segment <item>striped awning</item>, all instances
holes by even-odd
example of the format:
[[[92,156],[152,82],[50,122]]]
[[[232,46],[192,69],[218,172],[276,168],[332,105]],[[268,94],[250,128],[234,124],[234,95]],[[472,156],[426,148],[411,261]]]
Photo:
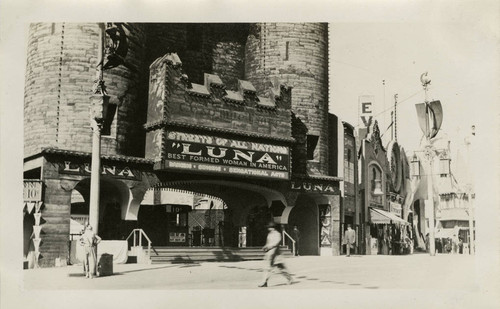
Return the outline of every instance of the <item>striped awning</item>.
[[[374,208],[370,208],[370,222],[376,224],[409,224],[409,223],[397,216],[392,213],[379,209]]]

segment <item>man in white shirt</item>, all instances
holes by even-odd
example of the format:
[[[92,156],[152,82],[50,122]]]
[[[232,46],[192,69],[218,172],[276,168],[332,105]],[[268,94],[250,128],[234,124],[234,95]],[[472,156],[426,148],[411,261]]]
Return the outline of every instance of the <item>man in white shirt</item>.
[[[265,246],[264,245],[263,250],[267,252],[264,257],[265,266],[264,277],[263,282],[258,287],[267,287],[267,283],[273,271],[277,270],[278,273],[283,275],[288,280],[288,284],[292,284],[292,278],[285,265],[280,255],[279,248],[282,239],[280,233],[276,229],[275,223],[271,222],[268,226],[268,234]]]

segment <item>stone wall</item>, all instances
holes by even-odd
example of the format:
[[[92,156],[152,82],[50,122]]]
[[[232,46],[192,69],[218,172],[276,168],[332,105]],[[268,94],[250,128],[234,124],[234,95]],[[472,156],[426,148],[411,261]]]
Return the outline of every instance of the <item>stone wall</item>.
[[[308,134],[320,136],[314,159],[307,164],[318,170],[320,174],[328,175],[328,31],[327,24],[317,23],[259,23],[251,26],[246,46],[245,78],[254,84],[258,91],[265,89],[274,78],[293,86],[293,95],[292,104],[293,112],[304,122],[308,129]]]
[[[172,124],[183,125],[191,128],[224,130],[233,134],[252,135],[258,135],[263,138],[290,140],[291,136],[291,89],[278,84],[274,86],[265,93],[258,95],[253,85],[245,81],[238,80],[238,91],[226,90],[226,86],[218,75],[205,74],[204,85],[192,83],[189,76],[185,75],[182,69],[183,65],[177,54],[168,54],[156,60],[151,66],[150,89],[148,109],[148,120],[146,127],[148,131],[159,130],[166,125]],[[147,149],[160,149],[153,146],[162,140],[148,132]],[[147,153],[148,158],[157,158],[157,153]]]
[[[177,53],[183,61],[183,70],[194,83],[203,84],[204,72],[220,75],[227,88],[233,90],[237,88],[237,80],[244,77],[245,44],[248,31],[248,24],[241,23],[235,24],[185,24],[162,23],[158,24],[145,24],[148,28],[148,37],[147,62],[151,63],[156,59],[168,53]]]
[[[36,153],[43,147],[54,147],[84,151],[91,151],[91,133],[89,115],[89,99],[96,74],[98,41],[98,25],[94,23],[37,23],[30,26],[26,73],[24,130],[25,140],[25,157]],[[109,136],[103,138],[102,144],[103,154],[141,155],[144,151],[143,143],[144,138],[140,131],[144,122],[147,90],[147,69],[144,65],[144,32],[142,28],[130,24],[127,29],[129,36],[129,51],[126,59],[127,67],[122,66],[106,71],[104,77],[112,104],[116,105],[114,118]]]

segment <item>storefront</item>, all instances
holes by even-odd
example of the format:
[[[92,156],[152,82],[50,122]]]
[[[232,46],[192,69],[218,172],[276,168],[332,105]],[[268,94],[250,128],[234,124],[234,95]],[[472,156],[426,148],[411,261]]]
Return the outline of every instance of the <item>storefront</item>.
[[[363,235],[364,249],[366,254],[406,254],[412,252],[412,233],[411,226],[405,218],[403,208],[406,196],[410,190],[409,169],[404,149],[393,140],[388,144],[387,149],[383,147],[377,121],[375,121],[369,126],[367,137],[362,140],[359,159],[360,173],[360,200],[362,204],[364,228]]]

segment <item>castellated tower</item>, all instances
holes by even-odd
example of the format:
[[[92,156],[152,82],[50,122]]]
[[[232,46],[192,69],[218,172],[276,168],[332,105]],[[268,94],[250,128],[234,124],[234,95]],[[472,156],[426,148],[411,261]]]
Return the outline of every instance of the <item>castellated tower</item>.
[[[26,74],[24,131],[25,141],[24,152],[26,157],[39,152],[41,148],[46,147],[91,152],[91,135],[89,107],[91,91],[96,74],[99,26],[95,23],[37,23],[30,25]],[[145,35],[144,26],[135,24],[126,24],[126,31],[129,37],[128,67],[119,67],[105,71],[104,78],[110,96],[112,124],[109,132],[104,132],[102,140],[102,154],[116,154],[137,156],[143,154],[143,147],[135,147],[143,135],[142,126],[145,121],[145,110],[147,103],[147,91],[148,69],[144,62],[145,52]]]
[[[126,58],[127,65],[104,71],[104,78],[111,101],[111,132],[104,132],[102,139],[102,154],[145,157],[145,130],[149,77],[149,67],[154,60],[168,53],[177,53],[183,62],[183,70],[193,83],[204,84],[204,73],[218,74],[229,91],[238,89],[238,80],[248,80],[260,94],[264,92],[273,84],[284,83],[292,87],[292,109],[295,115],[307,128],[308,139],[307,168],[309,174],[328,175],[328,25],[323,23],[266,23],[208,24],[166,23],[125,23],[125,29],[129,46]],[[25,91],[25,158],[36,153],[44,147],[90,152],[92,131],[90,127],[89,110],[91,90],[96,72],[99,27],[96,23],[37,23],[30,26]]]
[[[250,25],[249,34],[246,45],[245,79],[251,82],[260,91],[266,89],[272,80],[276,79],[293,87],[292,104],[292,109],[295,114],[308,128],[308,156],[307,169],[310,174],[317,174],[328,175],[328,27],[327,23],[259,23]]]

